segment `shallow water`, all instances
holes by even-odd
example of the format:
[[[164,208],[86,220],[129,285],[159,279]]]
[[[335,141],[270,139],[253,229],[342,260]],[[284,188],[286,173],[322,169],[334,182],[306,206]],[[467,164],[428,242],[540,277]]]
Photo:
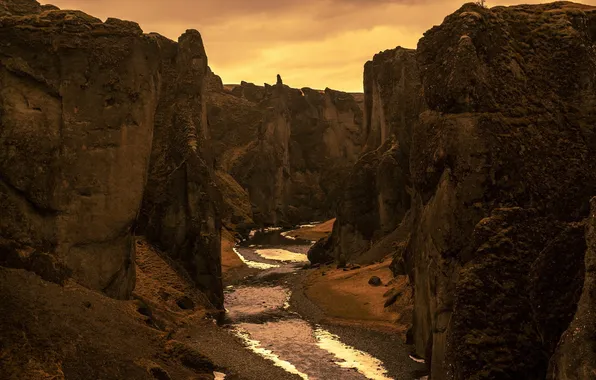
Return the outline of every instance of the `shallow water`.
[[[257,254],[266,259],[287,262],[301,262],[305,263],[309,261],[306,254],[293,252],[285,249],[257,249],[256,252]]]
[[[362,379],[391,380],[381,361],[367,353],[356,349],[342,342],[340,337],[303,319],[296,313],[289,311],[291,291],[285,285],[284,276],[290,275],[300,269],[307,261],[306,254],[312,243],[304,240],[286,238],[280,230],[254,233],[252,238],[236,247],[236,252],[242,260],[254,268],[262,269],[260,273],[245,281],[245,285],[227,288],[225,298],[226,316],[225,321],[231,332],[241,339],[248,349],[269,360],[275,365],[304,379],[333,379],[358,380]]]

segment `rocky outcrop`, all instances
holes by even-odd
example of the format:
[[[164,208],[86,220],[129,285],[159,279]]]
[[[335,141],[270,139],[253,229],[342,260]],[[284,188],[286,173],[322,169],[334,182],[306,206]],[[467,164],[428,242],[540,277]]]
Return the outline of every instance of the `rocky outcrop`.
[[[206,98],[208,63],[201,36],[197,31],[189,30],[175,43],[158,35],[151,36],[161,48],[161,70],[163,83],[157,110],[149,176],[140,219],[140,230],[146,235],[148,240],[165,251],[172,257],[180,261],[201,290],[205,292],[215,306],[223,306],[223,289],[221,281],[221,264],[220,239],[221,221],[219,211],[221,196],[216,185],[212,157],[207,144],[210,137],[207,123]]]
[[[4,265],[21,266],[36,271],[47,279],[59,282],[70,276],[89,288],[101,290],[114,297],[127,298],[134,287],[134,266],[133,227],[142,199],[149,159],[155,112],[159,94],[158,46],[144,35],[138,25],[109,19],[104,23],[81,12],[69,11],[42,11],[37,1],[0,1],[3,16],[0,20],[0,115],[0,239],[0,260]]]
[[[176,43],[157,35],[144,35],[138,25],[132,22],[110,19],[105,22],[78,11],[64,11],[29,0],[0,1],[0,164],[0,265],[30,269],[47,280],[60,283],[71,277],[88,288],[102,291],[115,298],[129,298],[135,284],[133,234],[142,233],[174,258],[179,259],[201,289],[205,291],[216,306],[221,306],[222,294],[219,254],[220,220],[218,210],[220,199],[206,142],[209,138],[206,120],[205,77],[207,73],[207,60],[199,32],[189,31]]]
[[[367,120],[367,150],[353,171],[344,199],[345,210],[340,210],[332,238],[337,259],[353,262],[366,255],[366,244],[385,243],[386,236],[395,235],[398,255],[394,271],[408,274],[414,287],[414,311],[413,340],[418,355],[426,357],[434,379],[514,378],[543,379],[561,336],[573,318],[583,283],[585,247],[582,220],[588,213],[588,201],[596,190],[596,135],[593,130],[596,119],[596,57],[591,49],[596,37],[591,26],[596,22],[596,8],[570,3],[555,3],[546,5],[485,8],[469,3],[424,35],[416,52],[408,52],[417,61],[401,71],[396,67],[412,60],[404,56],[387,66],[402,74],[418,71],[418,75],[386,76],[384,82],[394,108],[423,94],[423,102],[413,114],[411,106],[398,111],[386,125]],[[375,208],[381,203],[363,195],[371,192],[379,157],[370,152],[387,134],[410,153],[394,158],[404,178],[386,186],[397,194],[409,194],[409,201],[390,205],[387,214],[404,215],[399,227],[388,235]],[[365,92],[366,109],[383,109],[369,83]],[[571,364],[562,347],[560,363]],[[409,224],[408,233],[394,233]],[[409,126],[404,134],[404,119]]]
[[[596,197],[591,200],[591,214],[587,221],[586,234],[587,250],[585,254],[585,279],[583,283],[583,290],[573,320],[563,335],[559,343],[555,354],[551,360],[547,378],[552,380],[591,379],[596,372]]]
[[[218,167],[232,176],[248,193],[250,197],[254,219],[258,224],[288,224],[332,217],[333,206],[348,169],[355,160],[361,149],[362,112],[352,95],[327,89],[323,92],[306,88],[299,90],[283,85],[280,76],[275,86],[267,85],[263,87],[244,82],[237,86],[223,86],[220,79],[213,74],[209,105],[209,117]]]

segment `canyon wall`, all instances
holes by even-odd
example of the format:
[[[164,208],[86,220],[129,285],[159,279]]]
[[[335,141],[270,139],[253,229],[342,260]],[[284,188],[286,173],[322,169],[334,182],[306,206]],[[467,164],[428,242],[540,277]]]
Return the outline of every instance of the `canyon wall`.
[[[179,260],[200,289],[206,294],[214,305],[221,307],[224,303],[221,276],[220,232],[221,228],[220,208],[221,200],[213,167],[213,159],[208,144],[210,137],[207,121],[206,102],[208,63],[201,35],[196,30],[188,30],[179,39],[178,44],[156,34],[149,35],[161,49],[161,71],[162,84],[156,116],[148,180],[138,229],[144,233],[149,241],[165,251],[173,258]]]
[[[104,22],[79,11],[63,11],[51,6],[41,6],[34,0],[1,0],[0,8],[0,210],[0,265],[32,270],[48,281],[63,283],[70,278],[91,289],[102,291],[115,298],[129,298],[135,284],[134,234],[146,232],[150,240],[160,246],[173,257],[180,259],[199,287],[207,293],[215,305],[220,306],[222,297],[219,255],[219,198],[206,141],[209,137],[206,121],[205,82],[207,60],[200,36],[197,31],[187,31],[177,44],[158,35],[145,35],[136,23],[112,19]]]
[[[276,85],[259,86],[244,82],[236,86],[223,86],[220,79],[212,74],[209,107],[209,122],[214,142],[213,146],[218,168],[222,171],[230,174],[249,195],[254,222],[261,225],[289,225],[303,221],[321,220],[333,216],[334,205],[348,169],[358,156],[362,145],[362,111],[354,95],[327,89],[321,92],[307,88],[294,89],[284,85],[279,76]]]
[[[134,285],[134,253],[132,231],[140,206],[147,174],[155,113],[159,95],[159,50],[156,44],[144,36],[137,24],[108,19],[105,23],[81,12],[52,10],[44,12],[35,1],[2,2],[4,10],[0,28],[2,52],[0,59],[0,210],[1,259],[5,265],[26,267],[58,283],[71,276],[84,285],[119,298],[128,298]]]
[[[409,159],[412,131],[418,123],[418,115],[425,109],[416,61],[415,50],[399,48],[376,54],[372,61],[366,63],[364,71],[364,114],[365,144],[364,151],[351,171],[337,207],[337,218],[332,239],[336,244],[332,255],[342,261],[372,261],[378,254],[374,251],[370,251],[373,243],[381,240],[399,226],[410,206]]]
[[[571,322],[584,285],[585,255],[584,219],[589,213],[589,200],[596,192],[596,136],[594,132],[596,117],[596,56],[591,48],[595,41],[596,10],[592,7],[563,2],[544,5],[485,8],[469,3],[425,34],[415,52],[398,50],[382,53],[365,67],[367,150],[351,173],[350,183],[343,197],[328,254],[341,261],[372,261],[394,252],[394,274],[409,276],[415,294],[413,339],[417,353],[427,359],[434,379],[512,378],[544,379],[551,359],[551,369],[573,378],[572,359],[589,369],[589,341],[569,331],[557,350],[560,338]],[[397,174],[384,186],[371,187],[381,166],[376,150],[389,140],[405,153],[393,155]],[[590,309],[589,290],[585,290],[575,324],[586,319]],[[375,89],[375,66],[388,69],[383,85],[388,91]],[[404,201],[386,204],[384,192]],[[395,117],[387,116],[385,101],[396,110]],[[592,267],[586,268],[589,287]],[[571,359],[569,352],[586,353]],[[399,110],[399,104],[415,103]],[[591,377],[584,370],[582,379]]]

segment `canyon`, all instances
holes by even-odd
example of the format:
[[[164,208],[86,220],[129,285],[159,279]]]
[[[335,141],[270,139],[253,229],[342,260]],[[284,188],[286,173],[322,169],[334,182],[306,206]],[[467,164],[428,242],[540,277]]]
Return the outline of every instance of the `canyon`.
[[[592,379],[596,372],[594,310],[596,187],[596,7],[567,2],[488,8],[469,2],[425,34],[415,50],[399,47],[379,53],[363,66],[363,94],[286,86],[279,74],[274,85],[226,84],[211,70],[201,33],[188,29],[176,42],[155,33],[145,34],[137,23],[110,18],[103,21],[79,11],[64,10],[32,0],[0,0],[0,330],[0,377],[10,379],[238,379],[332,378],[529,379]]]

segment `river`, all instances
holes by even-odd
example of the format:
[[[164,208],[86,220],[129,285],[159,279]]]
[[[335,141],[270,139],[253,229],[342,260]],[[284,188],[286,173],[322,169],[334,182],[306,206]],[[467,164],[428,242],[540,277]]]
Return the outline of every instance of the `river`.
[[[307,274],[308,261],[306,254],[314,242],[284,237],[280,230],[271,229],[252,233],[250,238],[236,246],[235,251],[248,267],[258,269],[258,273],[248,276],[225,289],[225,304],[226,312],[219,324],[243,341],[247,349],[270,361],[276,366],[303,379],[328,379],[355,380],[364,379],[381,380],[422,378],[424,367],[408,358],[407,349],[398,337],[383,333],[352,327],[326,326],[319,323],[315,315],[320,312],[300,291],[301,278]]]

